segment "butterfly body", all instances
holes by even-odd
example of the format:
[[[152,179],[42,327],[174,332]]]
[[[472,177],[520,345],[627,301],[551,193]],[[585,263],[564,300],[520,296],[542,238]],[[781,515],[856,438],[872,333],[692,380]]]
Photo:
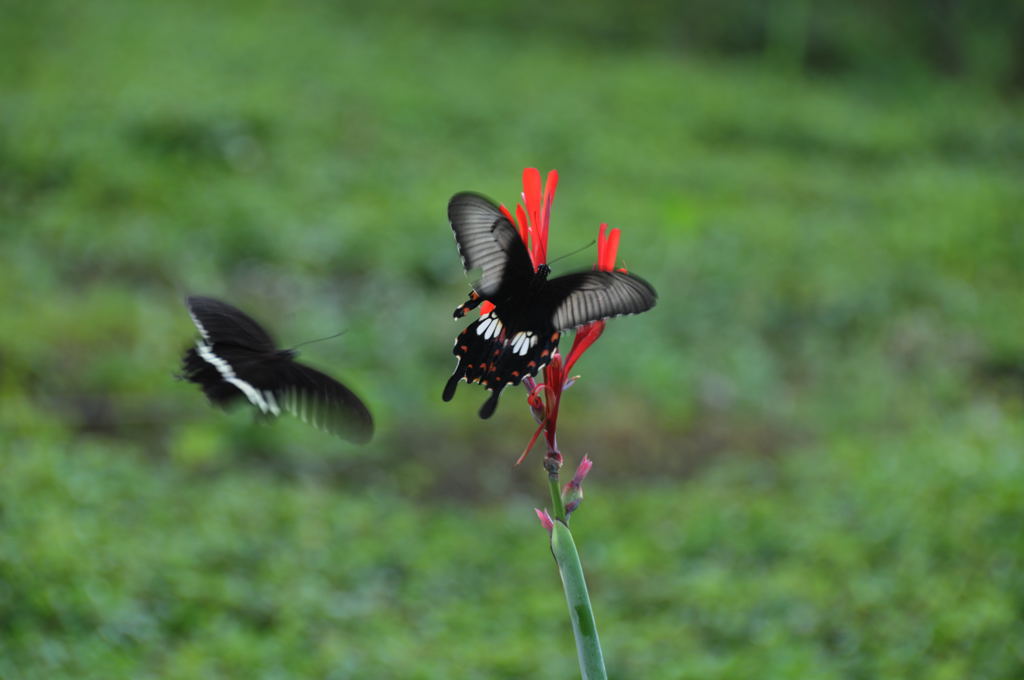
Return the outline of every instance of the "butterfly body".
[[[445,401],[451,399],[460,380],[479,383],[493,392],[480,410],[480,416],[486,418],[493,414],[500,394],[506,385],[519,383],[527,376],[535,376],[550,360],[562,332],[605,318],[644,311],[654,305],[656,295],[653,288],[643,279],[623,272],[587,271],[549,278],[550,268],[544,263],[535,268],[516,228],[489,199],[474,193],[459,193],[449,201],[449,217],[466,271],[481,269],[481,275],[467,301],[454,311],[457,319],[488,299],[495,307],[464,329],[457,338],[452,352],[460,360],[441,395]]]
[[[293,349],[278,349],[268,332],[255,321],[233,306],[212,298],[193,296],[186,299],[189,312],[201,336],[194,347],[187,350],[182,358],[183,378],[199,385],[211,403],[223,408],[248,400],[261,415],[272,417],[289,412],[317,427],[357,443],[368,441],[373,433],[372,417],[359,398],[334,378],[294,360],[297,354]]]

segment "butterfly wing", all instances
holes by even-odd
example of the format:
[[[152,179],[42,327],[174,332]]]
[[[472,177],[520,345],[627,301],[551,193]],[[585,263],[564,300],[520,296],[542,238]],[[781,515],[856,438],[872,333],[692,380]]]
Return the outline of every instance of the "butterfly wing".
[[[354,443],[362,444],[370,441],[374,429],[372,417],[366,406],[352,391],[335,379],[317,370],[293,361],[289,361],[277,369],[272,390],[277,404],[282,408],[317,428],[327,431]]]
[[[656,303],[657,295],[653,287],[643,279],[629,273],[614,271],[589,271],[565,275],[549,280],[542,289],[532,309],[548,318],[536,321],[550,323],[554,329],[565,331],[595,321],[612,317],[643,312],[653,307]]]
[[[510,292],[523,289],[534,275],[534,269],[527,249],[515,227],[492,201],[481,195],[469,192],[462,192],[453,196],[448,205],[448,215],[466,271],[480,269],[480,277],[472,286],[479,296],[493,301],[507,297]]]
[[[495,411],[500,394],[506,386],[519,384],[526,376],[535,376],[550,360],[560,338],[560,333],[549,329],[543,332],[523,330],[508,334],[496,312],[490,312],[468,326],[457,338],[453,352],[458,358],[457,367],[447,382],[442,395],[443,401],[449,401],[453,396],[460,380],[464,379],[469,383],[479,383],[493,393],[478,412],[481,418],[489,418]]]
[[[189,296],[185,301],[193,322],[207,345],[218,345],[222,344],[245,348],[259,352],[273,352],[277,348],[269,332],[253,319],[237,308],[227,303],[213,298],[201,296]]]
[[[195,348],[187,350],[183,359],[183,374],[187,380],[197,383],[212,403],[225,408],[246,399],[264,415],[277,416],[285,410],[314,426],[356,443],[366,443],[374,432],[372,417],[365,405],[353,392],[333,378],[319,371],[299,363],[284,355],[269,355],[230,345],[210,346],[200,339]]]
[[[238,346],[228,344],[210,345],[204,340],[199,340],[194,348],[187,350],[182,361],[184,378],[199,385],[203,392],[214,405],[226,408],[244,399],[248,400],[263,413],[275,415],[279,412],[273,392],[268,388],[273,384],[277,366],[282,360]]]

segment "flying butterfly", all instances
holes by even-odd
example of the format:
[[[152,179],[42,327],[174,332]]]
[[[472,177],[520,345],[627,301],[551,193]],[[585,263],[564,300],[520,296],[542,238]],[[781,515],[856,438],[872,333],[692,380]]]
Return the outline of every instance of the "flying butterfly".
[[[210,297],[190,296],[185,300],[188,311],[201,337],[182,357],[183,378],[199,385],[211,402],[219,407],[227,407],[245,399],[258,409],[261,415],[273,417],[287,411],[312,425],[355,443],[366,443],[373,435],[373,423],[371,414],[361,400],[349,389],[328,375],[295,361],[295,349],[278,349],[269,332],[253,319],[232,305]]]
[[[455,310],[454,317],[459,319],[486,299],[496,307],[464,329],[456,339],[452,353],[458,358],[457,367],[445,386],[442,397],[446,402],[452,398],[460,380],[480,383],[492,392],[479,411],[480,418],[488,418],[494,413],[501,391],[508,385],[517,385],[525,376],[535,376],[549,361],[563,332],[596,321],[620,315],[641,313],[654,306],[657,295],[652,286],[640,277],[620,271],[584,271],[547,279],[551,269],[543,263],[535,271],[529,253],[516,228],[492,200],[476,193],[462,192],[453,196],[448,205],[448,215],[466,272],[479,269],[480,274],[467,301]]]

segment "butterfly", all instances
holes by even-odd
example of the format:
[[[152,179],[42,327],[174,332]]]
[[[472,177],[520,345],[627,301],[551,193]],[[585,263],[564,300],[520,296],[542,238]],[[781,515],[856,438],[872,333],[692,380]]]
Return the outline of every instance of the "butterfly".
[[[296,352],[291,349],[278,349],[270,334],[260,324],[232,305],[210,297],[190,296],[185,300],[188,311],[201,337],[182,357],[183,378],[199,385],[213,404],[224,408],[246,398],[264,416],[277,416],[284,410],[315,426],[355,443],[366,443],[374,433],[372,417],[365,405],[353,392],[332,377],[295,361]]]
[[[493,392],[478,412],[481,418],[489,418],[495,411],[503,387],[518,384],[525,376],[534,376],[549,362],[563,332],[601,319],[646,311],[655,305],[657,294],[650,284],[635,275],[617,271],[583,271],[549,279],[550,267],[541,263],[535,271],[528,251],[517,229],[492,201],[477,193],[463,192],[453,196],[448,205],[448,215],[466,272],[480,269],[480,278],[474,283],[468,300],[454,311],[454,317],[459,319],[486,299],[496,306],[470,325],[457,336],[453,352],[459,361],[442,394],[443,401],[451,400],[460,380],[479,383]]]

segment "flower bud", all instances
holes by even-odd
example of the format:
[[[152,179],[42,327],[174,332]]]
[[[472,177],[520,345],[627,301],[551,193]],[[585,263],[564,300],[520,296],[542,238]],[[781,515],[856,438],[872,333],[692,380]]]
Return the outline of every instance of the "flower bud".
[[[582,484],[594,463],[585,454],[571,480],[563,487],[561,495],[567,516],[579,507],[583,499],[583,491]]]
[[[535,507],[535,512],[543,528],[546,529],[550,535],[554,526],[552,519],[546,510],[536,509]]]

